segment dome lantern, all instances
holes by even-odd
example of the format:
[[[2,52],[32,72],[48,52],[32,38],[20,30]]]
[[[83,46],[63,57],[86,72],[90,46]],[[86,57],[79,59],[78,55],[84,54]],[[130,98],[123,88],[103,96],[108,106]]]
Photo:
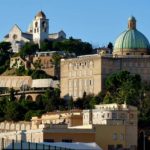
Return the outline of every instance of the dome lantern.
[[[135,17],[132,16],[128,18],[128,29],[136,29],[136,21]]]

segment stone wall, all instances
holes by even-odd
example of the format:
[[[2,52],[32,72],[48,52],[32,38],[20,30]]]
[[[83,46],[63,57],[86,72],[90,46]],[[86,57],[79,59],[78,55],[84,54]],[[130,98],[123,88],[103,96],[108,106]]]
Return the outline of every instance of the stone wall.
[[[2,132],[7,131],[5,132],[11,131],[15,131],[26,130],[30,130],[32,128],[31,123],[32,122],[8,122],[4,121],[6,122],[1,122],[0,125],[0,132]]]

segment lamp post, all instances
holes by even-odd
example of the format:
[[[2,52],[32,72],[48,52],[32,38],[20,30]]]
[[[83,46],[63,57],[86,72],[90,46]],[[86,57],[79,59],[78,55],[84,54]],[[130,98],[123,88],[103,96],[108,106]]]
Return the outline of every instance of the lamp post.
[[[145,150],[145,140],[146,134],[145,136],[145,131],[143,131],[143,150]]]
[[[146,146],[146,140],[145,142],[146,132],[143,130],[139,133],[143,133],[143,150],[145,150]]]

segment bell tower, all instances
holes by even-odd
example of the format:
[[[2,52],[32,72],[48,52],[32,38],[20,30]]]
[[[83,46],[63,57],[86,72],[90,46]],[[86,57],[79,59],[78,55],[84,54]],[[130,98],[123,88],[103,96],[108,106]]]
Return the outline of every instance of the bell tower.
[[[38,12],[33,21],[33,32],[32,30],[33,34],[33,41],[34,43],[38,43],[40,47],[40,42],[46,39],[48,39],[49,27],[49,21],[50,20],[46,19],[46,16],[43,11],[39,11],[41,12]]]

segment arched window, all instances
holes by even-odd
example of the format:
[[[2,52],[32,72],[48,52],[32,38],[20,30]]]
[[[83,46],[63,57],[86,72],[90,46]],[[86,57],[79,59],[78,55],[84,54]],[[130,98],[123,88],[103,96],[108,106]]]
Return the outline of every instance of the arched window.
[[[43,32],[47,32],[47,25],[45,21],[43,21],[42,24],[42,30]]]
[[[72,69],[72,63],[69,63],[69,69]]]
[[[42,22],[42,27],[45,28],[47,27],[45,26],[47,26],[45,21]]]
[[[38,22],[35,22],[35,27],[38,27]]]
[[[32,97],[33,96],[29,95],[26,97],[26,100],[31,101],[33,101]]]

